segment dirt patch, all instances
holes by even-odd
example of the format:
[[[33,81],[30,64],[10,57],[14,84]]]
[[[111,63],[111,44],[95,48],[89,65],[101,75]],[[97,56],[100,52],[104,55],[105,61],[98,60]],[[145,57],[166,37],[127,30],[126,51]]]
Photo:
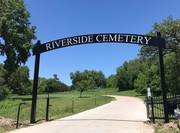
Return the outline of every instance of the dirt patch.
[[[8,118],[0,117],[0,127],[9,127],[9,128],[17,126],[16,125],[16,120]],[[28,121],[23,121],[25,122],[20,122],[19,125],[19,127],[29,126],[30,125]],[[40,123],[40,122],[39,121],[39,123]]]
[[[172,122],[169,123],[161,124],[160,125],[163,131],[179,131],[179,128],[178,123]]]
[[[15,125],[16,125],[16,121],[12,119],[1,117],[0,118],[0,126],[3,127],[11,127]]]
[[[175,130],[179,129],[178,126],[178,124],[177,123],[169,122],[171,123],[163,124],[162,127],[164,130]]]
[[[168,123],[160,123],[154,124],[155,128],[159,129],[157,130],[160,131],[172,132],[175,131],[180,131],[180,130],[179,126],[177,122],[170,122]]]

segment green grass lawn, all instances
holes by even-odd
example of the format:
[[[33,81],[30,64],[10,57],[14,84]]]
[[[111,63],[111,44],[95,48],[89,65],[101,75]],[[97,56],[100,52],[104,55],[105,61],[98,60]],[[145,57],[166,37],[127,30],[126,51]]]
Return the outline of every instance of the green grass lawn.
[[[113,89],[98,89],[93,91],[85,92],[83,94],[83,98],[79,98],[79,92],[67,92],[50,94],[50,106],[51,104],[49,111],[49,119],[51,120],[60,118],[74,114],[105,104],[113,100],[113,98],[104,96],[105,95],[117,95],[130,96],[134,96],[142,98],[145,98],[142,96],[138,95],[135,91],[131,90],[132,91],[127,91],[117,92],[117,90]],[[16,120],[18,108],[19,103],[25,102],[26,104],[21,106],[20,118],[20,122],[25,122],[25,121],[29,123],[30,119],[31,101],[31,95],[27,96],[12,96],[8,99],[3,101],[0,101],[0,117],[10,118]],[[46,116],[46,106],[47,94],[43,94],[45,95],[38,95],[36,113],[36,120],[44,120]],[[5,127],[0,127],[0,133],[4,131],[9,130],[9,128]]]

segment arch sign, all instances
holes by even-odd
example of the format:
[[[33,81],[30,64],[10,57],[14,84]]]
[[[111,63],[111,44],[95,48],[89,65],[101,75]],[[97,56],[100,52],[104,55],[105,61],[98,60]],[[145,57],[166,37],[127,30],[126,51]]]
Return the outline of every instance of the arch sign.
[[[33,55],[35,55],[35,64],[34,77],[33,88],[32,101],[31,114],[31,118],[30,123],[35,123],[36,106],[37,96],[38,79],[39,75],[39,68],[40,54],[46,52],[60,48],[64,48],[70,46],[80,45],[98,43],[126,43],[135,44],[158,47],[159,53],[160,74],[161,78],[161,85],[164,103],[164,105],[165,122],[169,121],[167,109],[167,101],[166,90],[164,73],[163,56],[162,52],[162,48],[165,48],[165,39],[161,38],[161,34],[157,32],[157,37],[141,35],[137,34],[133,34],[115,33],[104,33],[100,34],[90,34],[86,35],[76,36],[65,38],[60,39],[45,43],[41,44],[39,40],[33,49]]]
[[[102,34],[92,34],[86,35],[76,36],[60,39],[45,43],[37,47],[34,47],[33,53],[34,55],[52,50],[65,47],[79,45],[84,44],[101,43],[127,43],[144,45],[148,45],[160,47],[165,47],[165,41],[163,38],[159,38],[150,36],[139,35],[135,34],[131,34],[113,33],[106,33]]]

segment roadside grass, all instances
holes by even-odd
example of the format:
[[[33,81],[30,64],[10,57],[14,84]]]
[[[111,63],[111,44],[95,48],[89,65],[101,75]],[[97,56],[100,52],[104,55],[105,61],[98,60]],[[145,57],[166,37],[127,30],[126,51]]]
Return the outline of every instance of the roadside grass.
[[[83,111],[100,106],[109,102],[113,100],[113,98],[112,97],[108,97],[105,95],[111,95],[132,96],[139,97],[143,99],[144,99],[144,97],[140,95],[133,90],[123,91],[119,92],[118,93],[116,89],[112,89],[109,88],[105,89],[98,89],[86,92],[83,93],[83,97],[79,99],[79,92],[70,92],[56,93],[50,94],[50,105],[51,105],[49,109],[49,120],[52,120],[61,118],[75,114],[76,114]],[[0,101],[0,117],[9,118],[16,120],[18,108],[18,105],[23,102],[27,103],[26,104],[21,106],[20,117],[20,123],[29,123],[30,119],[31,103],[31,95],[23,96],[12,95],[9,99],[2,101]],[[46,114],[46,106],[47,94],[42,94],[44,95],[38,95],[37,99],[36,116],[36,120],[39,121],[45,120]],[[9,127],[3,126],[5,127],[0,127],[0,133],[2,133],[6,131],[11,130],[15,128],[15,124],[14,127]]]
[[[4,126],[2,127],[0,127],[0,133],[2,133],[15,129],[14,127]]]
[[[162,130],[162,128],[160,127],[155,127],[155,133],[180,133],[180,131],[168,130]]]

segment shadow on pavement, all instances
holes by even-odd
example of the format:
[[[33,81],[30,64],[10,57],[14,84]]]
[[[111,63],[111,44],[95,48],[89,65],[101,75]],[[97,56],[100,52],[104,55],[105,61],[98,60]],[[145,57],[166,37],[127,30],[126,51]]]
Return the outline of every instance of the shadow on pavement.
[[[67,119],[65,120],[56,120],[59,121],[118,121],[131,122],[146,122],[143,120],[125,120],[111,119]]]

